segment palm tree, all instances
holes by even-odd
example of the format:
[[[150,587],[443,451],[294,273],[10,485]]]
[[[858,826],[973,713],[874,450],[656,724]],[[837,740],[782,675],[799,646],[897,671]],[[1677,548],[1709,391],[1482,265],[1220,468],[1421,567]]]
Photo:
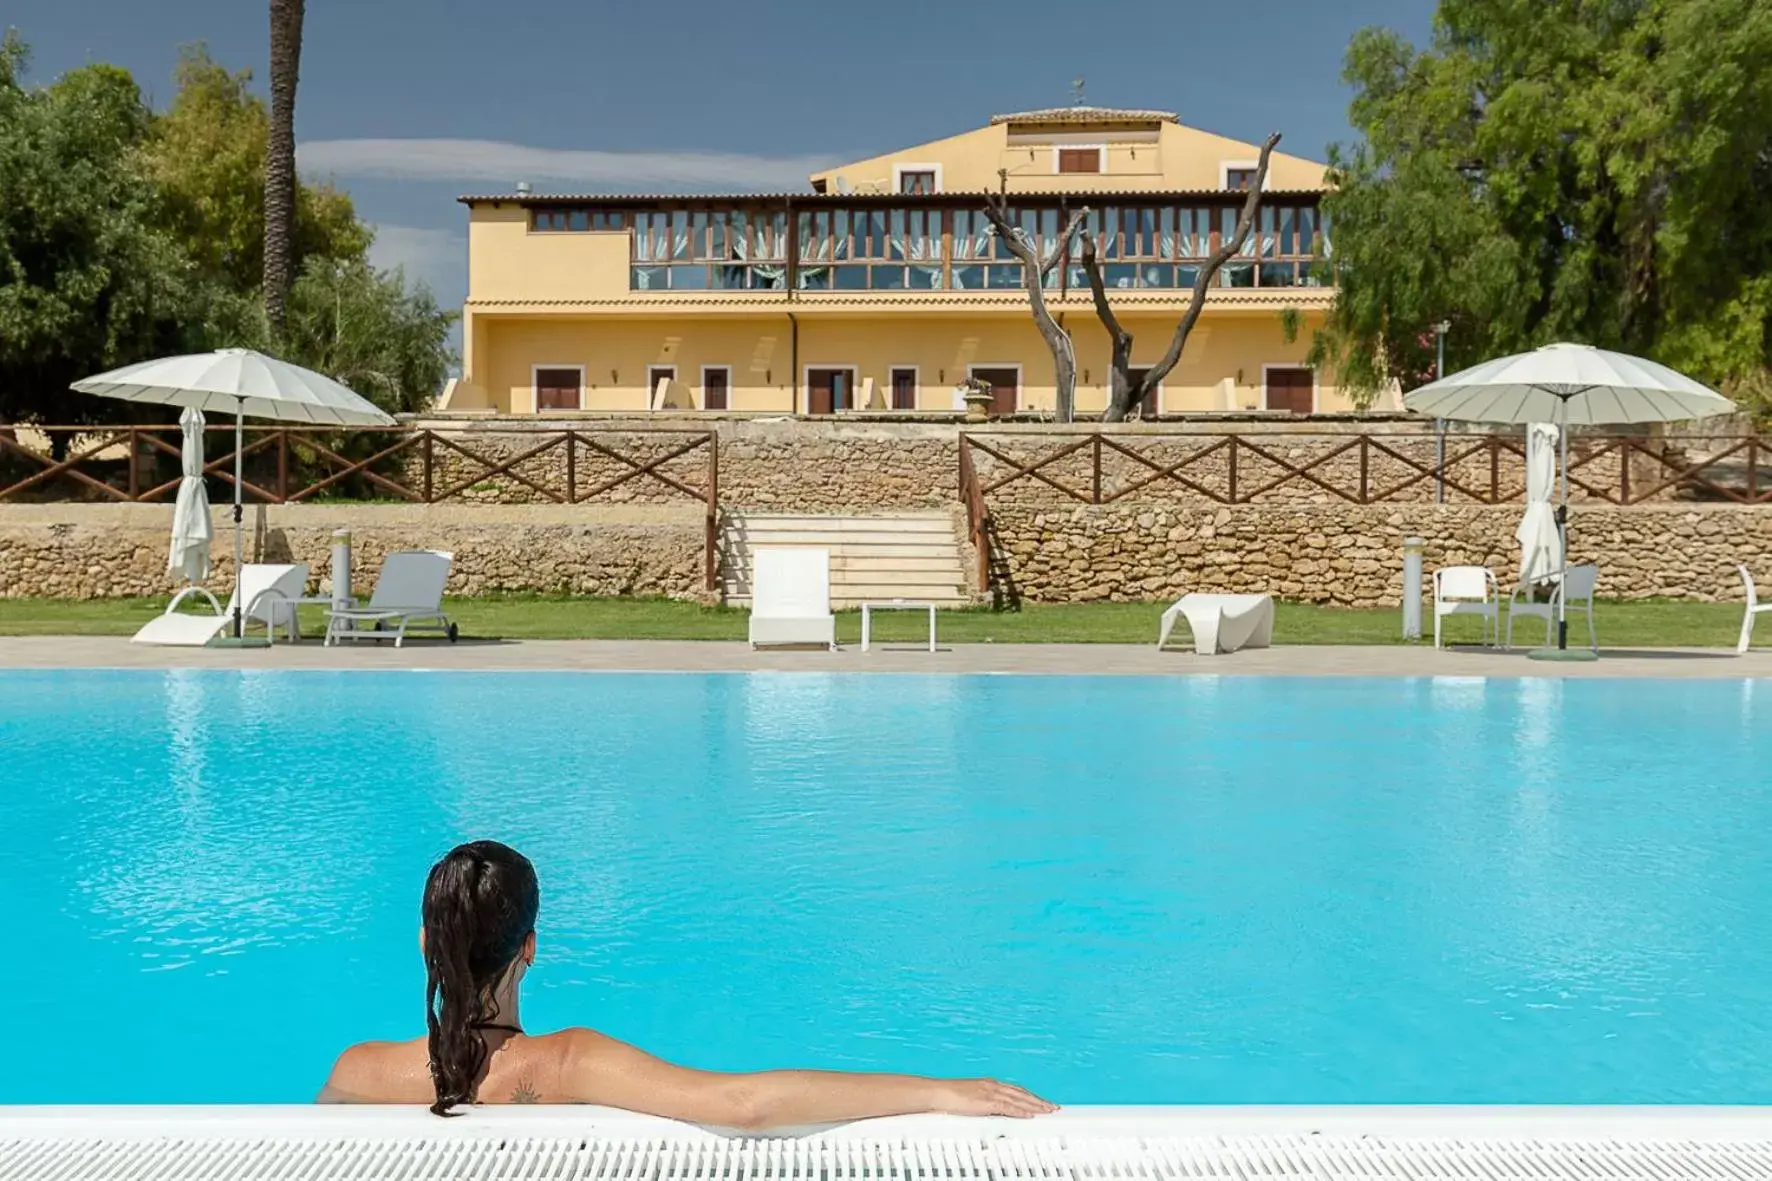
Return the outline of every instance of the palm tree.
[[[267,319],[274,334],[280,337],[284,328],[286,300],[293,278],[293,244],[297,177],[295,161],[294,110],[299,71],[305,0],[269,0],[271,117],[268,129],[265,174],[264,297]]]

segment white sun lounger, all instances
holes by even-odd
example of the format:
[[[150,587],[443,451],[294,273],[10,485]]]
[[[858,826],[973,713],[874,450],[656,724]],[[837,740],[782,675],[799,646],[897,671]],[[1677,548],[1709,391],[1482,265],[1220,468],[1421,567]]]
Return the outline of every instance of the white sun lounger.
[[[334,608],[328,612],[327,646],[341,640],[394,640],[396,648],[401,647],[409,631],[417,627],[440,634],[454,643],[459,631],[442,609],[442,599],[453,560],[451,552],[427,551],[395,551],[384,558],[372,596],[364,607]]]
[[[208,590],[193,585],[178,592],[162,614],[149,621],[131,639],[135,643],[163,646],[204,646],[231,626],[235,607],[244,599],[243,629],[255,621],[264,624],[272,636],[281,625],[292,642],[299,638],[295,601],[302,597],[308,577],[307,564],[291,564],[248,564],[243,566],[237,589],[224,608]],[[179,612],[180,604],[191,597],[207,599],[212,614]]]
[[[1264,648],[1270,646],[1274,617],[1274,602],[1270,595],[1189,593],[1164,611],[1160,624],[1158,649],[1165,647],[1178,620],[1185,618],[1194,638],[1196,654],[1203,655],[1235,652],[1243,647]]]
[[[752,648],[768,645],[812,645],[835,649],[834,617],[830,609],[829,578],[829,552],[826,548],[789,546],[758,546],[751,550],[751,612],[748,637]]]

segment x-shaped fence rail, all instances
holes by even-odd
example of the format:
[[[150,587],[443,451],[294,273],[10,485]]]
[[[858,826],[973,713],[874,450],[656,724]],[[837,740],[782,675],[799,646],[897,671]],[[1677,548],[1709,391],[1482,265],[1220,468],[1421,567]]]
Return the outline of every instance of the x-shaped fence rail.
[[[389,499],[422,504],[503,497],[498,480],[546,502],[573,505],[612,499],[615,491],[637,482],[665,488],[667,498],[683,497],[705,505],[707,586],[717,586],[718,442],[714,432],[619,430],[500,431],[502,449],[493,447],[490,432],[389,428],[343,431],[320,428],[254,426],[245,430],[239,486],[244,501],[288,505],[320,499]],[[112,427],[0,426],[0,482],[0,501],[78,497],[115,502],[155,502],[173,499],[182,477],[172,474],[181,453],[178,426],[141,425]],[[207,426],[203,469],[231,499],[236,477],[233,426]]]

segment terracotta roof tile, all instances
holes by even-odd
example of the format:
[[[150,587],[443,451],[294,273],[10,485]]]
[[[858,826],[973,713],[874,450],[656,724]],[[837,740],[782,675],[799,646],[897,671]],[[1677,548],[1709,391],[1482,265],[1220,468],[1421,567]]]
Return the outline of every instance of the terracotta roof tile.
[[[991,125],[1010,123],[1030,123],[1068,125],[1113,122],[1180,122],[1175,112],[1145,109],[1124,109],[1089,106],[1069,106],[993,115],[990,121]]]

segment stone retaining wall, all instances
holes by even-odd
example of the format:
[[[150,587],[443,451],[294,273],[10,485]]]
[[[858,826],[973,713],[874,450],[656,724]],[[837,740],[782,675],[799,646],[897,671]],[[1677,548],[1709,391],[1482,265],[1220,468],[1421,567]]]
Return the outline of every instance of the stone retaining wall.
[[[317,593],[329,570],[332,531],[352,529],[356,593],[369,594],[382,555],[396,549],[437,548],[456,554],[448,592],[465,595],[498,592],[659,595],[704,601],[704,526],[700,508],[490,507],[471,506],[293,505],[248,510],[247,560],[307,562],[314,576],[309,591]],[[179,584],[165,571],[172,509],[161,505],[0,506],[0,597],[57,597],[81,599],[166,594]],[[211,591],[231,592],[233,539],[230,510],[215,510]]]
[[[774,420],[666,421],[424,422],[440,436],[402,453],[400,480],[410,487],[480,503],[552,503],[571,483],[580,499],[653,461],[680,489],[640,473],[596,494],[593,503],[684,504],[707,489],[709,448],[705,443],[663,460],[697,439],[713,434],[719,454],[719,502],[725,509],[827,513],[937,508],[955,502],[961,430],[977,442],[972,456],[982,482],[988,486],[1042,460],[1039,476],[1014,477],[992,494],[993,503],[1056,505],[1075,502],[1064,490],[1110,502],[1129,489],[1138,499],[1212,503],[1253,498],[1263,504],[1328,504],[1373,497],[1388,503],[1435,502],[1438,445],[1429,425],[1419,420],[1386,421],[1261,420],[1122,426],[1011,424],[968,429],[952,423]],[[1578,433],[1571,448],[1574,500],[1618,499],[1624,490],[1673,502],[1681,496],[1669,477],[1719,448],[1711,439],[1657,438],[1664,460],[1633,451],[1626,474],[1622,454]],[[1446,503],[1467,504],[1519,497],[1525,484],[1523,443],[1516,429],[1491,435],[1462,432],[1448,436]],[[1742,483],[1741,456],[1704,471],[1708,478]],[[580,431],[570,462],[563,431]],[[489,467],[514,461],[512,472],[486,476]],[[1718,437],[1740,433],[1733,426],[1713,428]],[[1096,453],[1095,434],[1112,442]]]
[[[1521,514],[1517,506],[1354,505],[1209,507],[1117,504],[1050,509],[992,505],[995,551],[1017,594],[1033,601],[1148,600],[1173,598],[1192,590],[1270,593],[1287,599],[1365,607],[1400,603],[1403,538],[1423,537],[1426,569],[1453,564],[1483,564],[1496,571],[1505,595],[1517,573],[1518,547],[1512,535]],[[1571,515],[1570,561],[1595,561],[1601,566],[1600,595],[1607,598],[1669,597],[1740,602],[1743,590],[1735,565],[1772,573],[1772,510],[1726,506],[1649,506],[1580,508]]]

